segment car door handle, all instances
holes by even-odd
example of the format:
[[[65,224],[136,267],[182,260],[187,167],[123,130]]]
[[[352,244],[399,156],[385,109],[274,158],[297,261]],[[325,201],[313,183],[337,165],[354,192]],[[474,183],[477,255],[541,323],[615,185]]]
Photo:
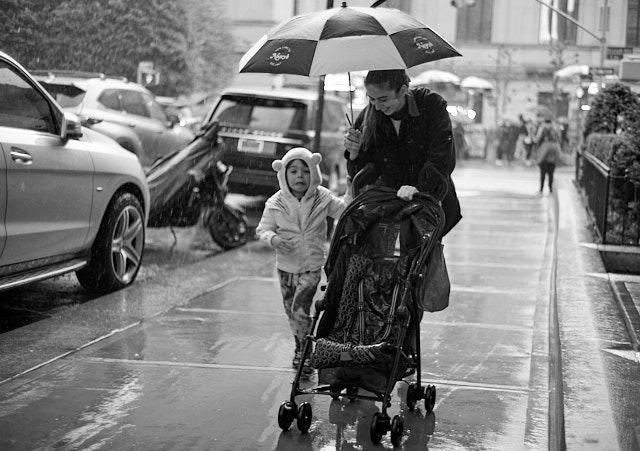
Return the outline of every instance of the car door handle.
[[[11,157],[16,163],[25,164],[32,164],[33,160],[33,157],[27,152],[21,149],[17,148],[12,148],[11,151]]]

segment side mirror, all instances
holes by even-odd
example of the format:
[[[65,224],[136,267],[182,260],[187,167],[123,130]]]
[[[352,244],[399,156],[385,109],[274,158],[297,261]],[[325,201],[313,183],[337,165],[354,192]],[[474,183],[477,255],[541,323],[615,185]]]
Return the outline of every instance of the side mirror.
[[[77,115],[68,112],[64,112],[64,114],[61,125],[60,137],[64,140],[75,139],[80,139],[83,135],[80,121]]]

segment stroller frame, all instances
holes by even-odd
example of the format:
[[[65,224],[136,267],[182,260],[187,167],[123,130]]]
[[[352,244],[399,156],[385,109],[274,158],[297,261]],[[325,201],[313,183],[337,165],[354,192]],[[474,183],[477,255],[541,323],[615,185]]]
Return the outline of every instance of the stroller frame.
[[[436,397],[436,387],[430,384],[422,385],[421,376],[420,319],[410,313],[408,302],[414,302],[410,288],[416,283],[415,270],[423,265],[439,241],[444,225],[444,213],[440,205],[446,190],[436,197],[421,192],[417,195],[432,199],[437,202],[441,218],[435,233],[438,238],[431,241],[428,246],[422,246],[419,255],[412,260],[407,280],[402,283],[399,296],[400,303],[395,312],[391,309],[387,322],[394,321],[399,325],[399,329],[391,373],[387,374],[387,382],[384,392],[372,392],[368,389],[372,394],[359,394],[360,386],[347,384],[323,384],[313,388],[300,387],[303,376],[303,364],[299,365],[292,386],[290,398],[281,404],[278,413],[278,424],[282,430],[287,431],[296,419],[298,430],[304,434],[309,430],[312,420],[312,405],[306,401],[298,405],[295,400],[299,395],[326,395],[337,401],[342,395],[352,401],[359,399],[381,402],[382,408],[381,412],[376,412],[373,416],[370,428],[370,437],[373,443],[378,444],[387,432],[391,431],[391,441],[394,446],[400,445],[404,431],[404,418],[399,414],[390,419],[387,408],[391,407],[391,394],[397,382],[407,382],[406,404],[411,412],[420,400],[424,400],[425,409],[429,414],[434,409]],[[310,331],[305,340],[301,361],[305,361],[310,354],[314,343],[317,339],[316,334],[317,325],[325,309],[325,299],[315,301],[315,311]],[[415,333],[415,354],[407,356],[402,349],[410,325]],[[401,379],[397,377],[400,361],[403,356],[408,360],[407,371]],[[406,378],[416,372],[415,382],[409,382]],[[393,297],[398,293],[397,285]],[[359,296],[361,301],[363,295],[360,291]],[[327,287],[323,286],[321,291],[325,291]]]

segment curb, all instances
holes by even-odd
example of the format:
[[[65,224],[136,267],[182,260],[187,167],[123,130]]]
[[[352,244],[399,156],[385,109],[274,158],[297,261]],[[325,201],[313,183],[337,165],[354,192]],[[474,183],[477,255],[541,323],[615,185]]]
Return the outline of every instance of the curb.
[[[550,208],[551,212],[553,236],[551,244],[552,248],[552,265],[550,279],[549,322],[549,410],[549,451],[566,451],[566,438],[564,408],[564,395],[562,361],[562,349],[560,339],[558,310],[557,305],[557,256],[559,225],[559,202],[557,191],[553,191],[553,203]]]
[[[610,279],[609,282],[613,293],[621,313],[630,338],[632,343],[633,348],[636,352],[640,352],[640,314],[635,305],[634,301],[627,288],[624,281]]]

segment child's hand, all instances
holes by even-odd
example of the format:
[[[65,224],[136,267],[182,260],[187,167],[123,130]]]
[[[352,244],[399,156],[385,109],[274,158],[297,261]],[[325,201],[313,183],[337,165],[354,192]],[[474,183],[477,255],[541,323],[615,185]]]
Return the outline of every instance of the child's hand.
[[[272,238],[271,243],[274,248],[279,251],[285,254],[289,253],[293,249],[293,245],[290,240],[287,240],[280,237],[276,235]]]

